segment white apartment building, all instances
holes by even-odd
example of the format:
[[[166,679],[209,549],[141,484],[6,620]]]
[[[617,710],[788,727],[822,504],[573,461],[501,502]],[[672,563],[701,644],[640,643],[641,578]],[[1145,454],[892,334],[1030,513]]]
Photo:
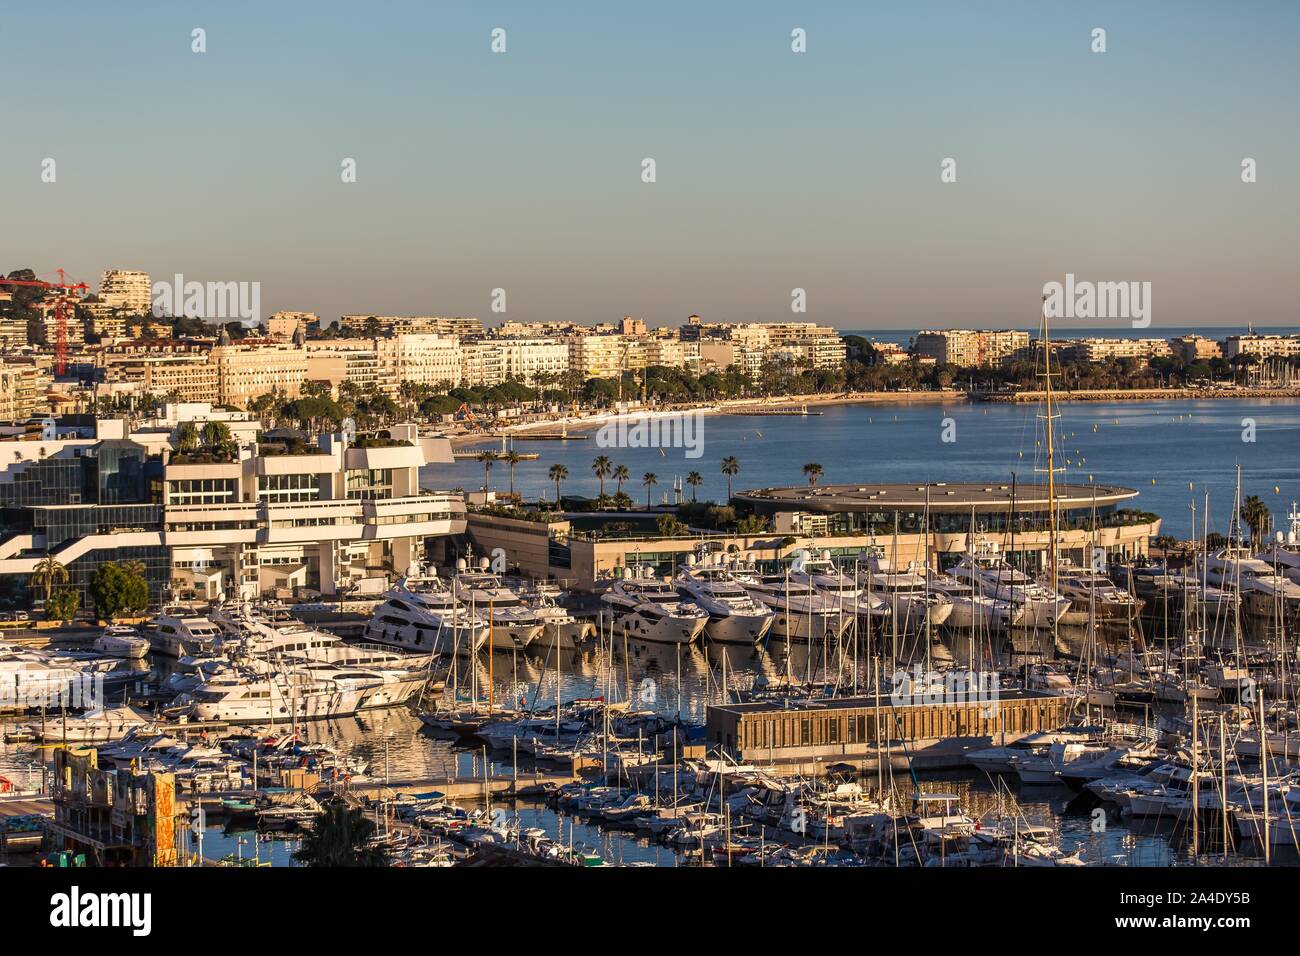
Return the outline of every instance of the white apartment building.
[[[403,381],[431,387],[457,387],[463,383],[461,345],[455,337],[424,333],[411,333],[372,340],[375,350],[385,376],[393,381],[398,388]]]
[[[1191,334],[1172,339],[1170,343],[1172,353],[1183,361],[1189,363],[1222,357],[1222,347],[1218,342],[1195,334]]]
[[[245,339],[238,342],[218,344],[211,351],[210,360],[217,370],[219,403],[247,409],[251,402],[263,395],[276,391],[289,398],[296,398],[307,375],[307,351],[303,346],[260,339]]]
[[[397,385],[392,369],[379,356],[374,339],[331,339],[327,340],[308,340],[305,344],[307,359],[306,381],[326,382],[335,394],[346,381],[366,393],[376,392],[396,397]]]
[[[1288,357],[1300,355],[1300,335],[1256,334],[1251,334],[1230,336],[1225,339],[1223,347],[1223,355],[1228,361],[1239,355],[1253,355],[1260,359],[1279,357]]]
[[[479,338],[486,333],[480,318],[463,316],[448,317],[436,316],[385,316],[352,314],[340,316],[341,329],[373,335],[427,334],[464,338]]]
[[[103,347],[96,354],[96,365],[99,378],[109,387],[136,382],[140,392],[158,395],[175,395],[181,402],[207,402],[215,404],[220,401],[219,367],[210,361],[211,341],[142,340],[120,343]]]
[[[265,325],[267,337],[281,341],[292,341],[295,336],[300,333],[305,333],[307,329],[319,326],[319,318],[315,313],[295,311],[280,311],[271,315],[266,321]]]
[[[118,310],[124,315],[149,315],[152,310],[152,293],[149,273],[140,271],[111,269],[103,272],[101,276],[98,297],[100,301],[111,308]]]
[[[1064,361],[1103,362],[1127,358],[1146,362],[1155,357],[1169,357],[1172,353],[1170,342],[1165,339],[1084,338],[1063,343],[1059,354]]]
[[[467,364],[466,384],[492,385],[508,379],[519,381],[531,386],[537,382],[539,375],[554,376],[569,371],[570,345],[562,339],[547,337],[493,338],[471,343],[462,343],[462,350],[479,349],[485,376],[484,382],[476,382],[469,377]],[[489,368],[502,377],[497,381],[488,381],[486,375]]]
[[[646,352],[644,342],[636,337],[617,334],[586,334],[569,337],[569,368],[579,371],[587,378],[599,378],[616,379],[625,371],[643,369],[646,364]]]
[[[923,330],[917,333],[913,343],[913,353],[919,356],[931,358],[937,363],[969,367],[995,365],[1029,345],[1030,337],[1029,332],[1017,330],[978,330],[954,329],[950,330]]]
[[[46,395],[52,383],[52,377],[47,369],[32,359],[0,359],[0,421],[21,421],[34,415],[44,413],[47,406]]]

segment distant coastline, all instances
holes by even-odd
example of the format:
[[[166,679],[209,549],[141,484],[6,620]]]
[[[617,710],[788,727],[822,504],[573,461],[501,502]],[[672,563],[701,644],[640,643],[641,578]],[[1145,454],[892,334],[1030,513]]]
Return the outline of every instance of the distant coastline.
[[[810,409],[842,405],[903,406],[921,404],[983,402],[1006,404],[1041,402],[1044,393],[1037,391],[972,395],[962,389],[921,391],[890,391],[797,395],[760,400],[744,399],[663,406],[647,409],[631,409],[621,412],[609,410],[583,415],[557,416],[506,425],[486,433],[467,432],[448,435],[456,448],[510,435],[526,435],[530,433],[581,432],[596,429],[620,418],[631,419],[694,412],[709,415],[768,411],[806,406]],[[1283,388],[1196,389],[1191,388],[1075,390],[1054,390],[1053,400],[1059,402],[1084,402],[1255,399],[1300,399],[1300,386]]]

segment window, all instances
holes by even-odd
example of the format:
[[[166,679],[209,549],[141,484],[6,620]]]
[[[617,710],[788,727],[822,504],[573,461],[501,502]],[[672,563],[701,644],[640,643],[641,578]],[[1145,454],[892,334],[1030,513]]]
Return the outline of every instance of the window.
[[[297,473],[291,474],[260,476],[258,480],[258,500],[272,503],[295,503],[319,500],[319,483],[316,473]]]
[[[347,498],[352,499],[373,500],[393,497],[392,490],[392,469],[358,469],[346,471]]]

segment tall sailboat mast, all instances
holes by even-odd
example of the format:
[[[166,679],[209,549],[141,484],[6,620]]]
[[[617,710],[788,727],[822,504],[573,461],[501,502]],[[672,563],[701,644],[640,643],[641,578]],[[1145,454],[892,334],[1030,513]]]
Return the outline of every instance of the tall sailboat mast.
[[[1058,566],[1057,539],[1058,533],[1054,478],[1055,474],[1052,394],[1051,349],[1050,334],[1046,304],[1046,296],[1043,296],[1041,338],[1044,357],[1044,406],[1049,522],[1049,541],[1050,587],[1053,592],[1057,592],[1058,582]]]

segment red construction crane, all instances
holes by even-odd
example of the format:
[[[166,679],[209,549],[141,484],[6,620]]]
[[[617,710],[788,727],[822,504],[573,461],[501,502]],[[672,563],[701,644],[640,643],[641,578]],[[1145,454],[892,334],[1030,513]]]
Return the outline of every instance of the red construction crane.
[[[67,324],[69,300],[68,294],[72,292],[89,292],[89,286],[83,282],[72,284],[67,282],[64,269],[56,270],[60,280],[56,283],[36,279],[32,280],[20,280],[0,278],[0,285],[35,287],[51,290],[59,290],[55,303],[56,332],[54,368],[56,375],[62,375],[66,371],[67,357]]]

